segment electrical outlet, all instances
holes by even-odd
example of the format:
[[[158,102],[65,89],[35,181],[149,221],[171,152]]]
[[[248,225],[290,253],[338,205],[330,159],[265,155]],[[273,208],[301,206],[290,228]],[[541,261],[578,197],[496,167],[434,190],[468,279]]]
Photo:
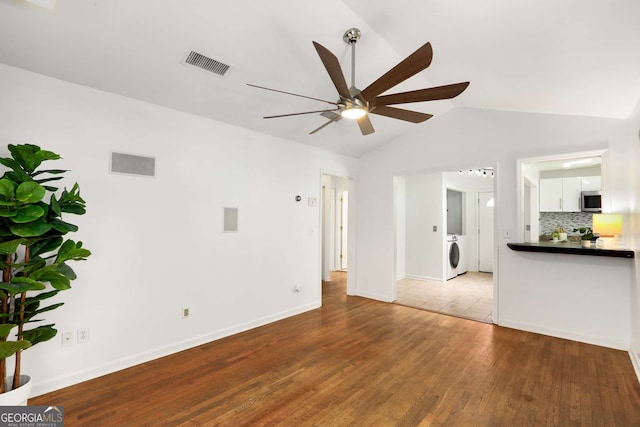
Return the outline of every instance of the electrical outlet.
[[[86,329],[78,329],[77,334],[77,342],[80,343],[84,343],[89,341],[90,333],[88,332],[90,332],[88,328],[84,328]]]
[[[182,318],[189,318],[190,314],[190,309],[188,307],[184,307],[183,309],[182,307]]]
[[[64,332],[61,334],[62,340],[62,347],[65,347],[73,345],[74,341],[74,336],[73,332]]]

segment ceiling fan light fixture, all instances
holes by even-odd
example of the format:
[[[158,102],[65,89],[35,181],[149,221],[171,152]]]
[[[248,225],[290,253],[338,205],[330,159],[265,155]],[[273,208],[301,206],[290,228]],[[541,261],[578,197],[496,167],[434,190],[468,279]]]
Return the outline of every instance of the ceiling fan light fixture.
[[[340,111],[340,113],[343,118],[350,119],[358,119],[364,117],[367,113],[368,111],[364,108],[360,106],[354,106],[346,108],[345,108]]]

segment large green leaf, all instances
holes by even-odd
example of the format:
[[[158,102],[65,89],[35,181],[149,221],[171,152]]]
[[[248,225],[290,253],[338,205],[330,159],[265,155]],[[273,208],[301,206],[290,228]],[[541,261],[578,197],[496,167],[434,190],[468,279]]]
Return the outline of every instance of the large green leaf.
[[[24,322],[22,323],[25,323],[29,321],[34,317],[40,314],[45,312],[54,310],[59,307],[65,304],[63,303],[57,303],[38,310],[25,312],[24,318]]]
[[[11,199],[15,198],[15,191],[16,187],[14,183],[8,179],[4,178],[0,179],[0,195],[1,195],[9,199]]]
[[[22,237],[30,237],[41,236],[50,230],[52,227],[51,225],[42,221],[36,221],[36,222],[20,224],[13,224],[9,225],[9,229],[16,235]]]
[[[37,182],[41,184],[53,181],[56,181],[61,180],[65,177],[48,177],[50,178],[46,178],[35,180],[35,182]]]
[[[53,228],[63,234],[65,234],[69,232],[74,232],[78,230],[78,226],[74,225],[75,224],[68,223],[58,218],[52,218],[49,222]]]
[[[44,216],[46,212],[40,205],[29,204],[18,208],[15,215],[11,217],[11,221],[15,223],[28,223],[36,220]]]
[[[19,341],[10,341],[0,342],[0,359],[5,359],[11,356],[16,353],[20,350],[23,350],[30,347],[33,344],[27,340],[21,340]]]
[[[58,289],[53,291],[43,292],[27,298],[25,304],[33,304],[40,301],[53,297],[59,293]]]
[[[4,206],[0,206],[0,217],[7,217],[9,218],[14,216],[18,213],[14,207]]]
[[[89,250],[82,248],[82,242],[80,241],[76,243],[70,239],[65,241],[59,250],[56,260],[57,263],[62,263],[70,259],[75,260],[83,260],[92,254]]]
[[[38,284],[29,283],[21,282],[0,282],[0,289],[10,294],[14,295],[25,292],[29,291],[42,290],[46,287],[40,283]]]
[[[23,182],[31,180],[31,178],[23,169],[17,161],[11,158],[0,158],[0,164],[1,164],[13,170],[13,172],[9,172],[5,173],[5,177],[9,179],[14,182]]]
[[[49,282],[54,289],[61,290],[65,290],[71,288],[70,283],[70,279],[63,274],[57,271],[49,270],[40,270],[43,272],[40,274],[32,273],[32,277],[37,277],[38,280],[44,282]]]
[[[51,209],[55,214],[57,216],[61,216],[62,214],[61,208],[59,203],[57,199],[56,198],[55,194],[51,194],[50,201],[50,205]]]
[[[57,237],[48,238],[40,240],[34,243],[30,247],[32,257],[51,252],[57,249],[63,242],[63,238],[59,236],[55,236]]]
[[[68,170],[54,169],[48,169],[46,170],[42,170],[32,173],[32,177],[36,177],[37,176],[45,173],[54,174],[62,174],[66,172],[68,172]]]
[[[21,239],[16,239],[8,241],[2,242],[0,244],[0,255],[9,255],[15,253],[20,244],[21,244],[26,240],[19,238]]]
[[[10,145],[8,147],[13,157],[27,173],[33,172],[43,161],[60,159],[60,156],[53,152],[42,150],[37,146],[32,144]]]
[[[31,343],[33,345],[50,340],[57,334],[57,330],[53,326],[55,325],[51,324],[52,325],[47,325],[41,326],[37,328],[23,332],[23,338],[29,340]]]
[[[77,276],[72,268],[65,263],[62,263],[58,265],[57,270],[58,272],[66,277],[70,280],[74,280],[78,277]]]
[[[4,338],[8,337],[9,334],[12,329],[18,325],[12,324],[0,324],[0,338]]]
[[[29,275],[36,271],[46,267],[46,260],[39,256],[35,257],[31,257],[30,262],[22,264],[22,273],[25,275]]]
[[[14,182],[19,183],[32,181],[32,178],[23,171],[22,170],[19,170],[15,171],[9,171],[5,172],[4,177]]]
[[[36,203],[40,201],[45,196],[46,192],[45,188],[41,185],[34,181],[28,181],[20,184],[16,190],[16,198],[19,202],[26,203]]]

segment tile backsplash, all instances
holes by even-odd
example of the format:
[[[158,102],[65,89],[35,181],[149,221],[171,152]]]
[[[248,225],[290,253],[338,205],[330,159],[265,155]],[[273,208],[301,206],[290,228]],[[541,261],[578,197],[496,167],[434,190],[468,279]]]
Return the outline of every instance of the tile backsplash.
[[[578,233],[572,233],[573,228],[592,227],[592,213],[586,212],[540,212],[540,235],[549,235],[559,226],[563,227],[568,234],[569,235],[578,235]]]

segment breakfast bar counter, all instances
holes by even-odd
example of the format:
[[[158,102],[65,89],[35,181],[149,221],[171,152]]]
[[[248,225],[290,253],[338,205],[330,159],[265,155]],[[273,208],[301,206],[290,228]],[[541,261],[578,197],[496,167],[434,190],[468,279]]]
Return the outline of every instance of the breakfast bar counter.
[[[523,243],[508,243],[507,246],[511,249],[516,251],[535,252],[581,255],[590,256],[598,256],[624,258],[634,258],[634,251],[620,248],[614,249],[607,249],[591,247],[592,248],[586,248],[571,242],[525,242]]]

